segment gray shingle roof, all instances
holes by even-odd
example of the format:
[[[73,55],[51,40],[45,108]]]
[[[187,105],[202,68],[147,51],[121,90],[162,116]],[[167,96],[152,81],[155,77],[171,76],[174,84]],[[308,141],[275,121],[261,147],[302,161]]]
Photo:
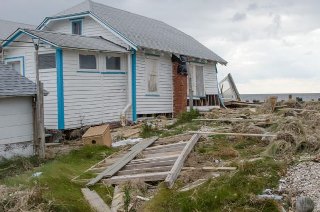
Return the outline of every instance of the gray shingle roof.
[[[49,31],[22,29],[22,30],[27,32],[40,38],[50,42],[61,48],[74,48],[78,49],[99,50],[103,51],[122,52],[127,52],[127,50],[123,47],[106,40],[100,37],[91,37],[76,35],[60,33]]]
[[[35,83],[34,83],[25,77],[21,76],[19,73],[12,69],[12,67],[8,65],[6,65],[1,62],[0,63],[0,96],[32,96],[36,94],[36,87]]]
[[[59,16],[75,14],[83,12],[90,12],[119,32],[125,37],[140,47],[155,49],[169,52],[191,56],[203,59],[213,60],[226,65],[227,62],[212,51],[190,36],[175,28],[161,21],[156,20],[111,7],[88,0],[86,1],[59,13],[55,16]]]
[[[4,20],[0,20],[0,38],[1,40],[5,39],[19,28],[24,28],[35,29],[36,27],[37,26],[27,24],[14,22],[12,21]]]

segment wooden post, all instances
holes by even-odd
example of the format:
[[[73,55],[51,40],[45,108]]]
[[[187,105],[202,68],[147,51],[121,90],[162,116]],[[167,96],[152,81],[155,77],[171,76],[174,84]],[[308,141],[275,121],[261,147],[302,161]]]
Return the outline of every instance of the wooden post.
[[[190,67],[191,67],[189,62],[187,62],[187,68],[188,76],[189,94],[189,105],[190,111],[193,110],[193,96],[192,81],[192,73],[190,69]]]
[[[41,85],[39,73],[39,66],[38,55],[39,45],[40,44],[36,43],[34,44],[35,48],[35,58],[36,86],[37,95],[36,98],[36,117],[37,135],[37,139],[36,143],[37,147],[36,149],[36,153],[39,157],[40,158],[44,158],[45,156],[44,148],[45,142],[44,126],[43,115],[43,87],[41,90]]]

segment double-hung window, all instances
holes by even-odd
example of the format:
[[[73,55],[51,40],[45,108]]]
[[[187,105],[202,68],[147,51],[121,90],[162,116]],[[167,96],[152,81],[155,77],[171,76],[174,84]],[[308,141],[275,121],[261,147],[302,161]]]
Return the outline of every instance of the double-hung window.
[[[80,69],[87,69],[92,70],[90,69],[95,70],[97,68],[97,64],[96,57],[95,55],[89,55],[79,54],[79,63]]]
[[[159,72],[158,71],[159,67],[159,63],[157,59],[146,59],[146,65],[147,83],[147,93],[158,93],[158,76]]]
[[[109,70],[121,70],[121,57],[119,56],[107,56],[106,59],[106,69]]]

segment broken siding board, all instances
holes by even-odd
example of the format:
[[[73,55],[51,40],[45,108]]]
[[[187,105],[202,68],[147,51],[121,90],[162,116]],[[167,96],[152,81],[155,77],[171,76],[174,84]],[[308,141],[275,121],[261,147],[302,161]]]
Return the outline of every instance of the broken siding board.
[[[181,149],[182,150],[172,152],[168,151],[170,152],[155,153],[147,154],[143,153],[144,158],[148,158],[159,157],[168,156],[172,156],[170,155],[176,156],[180,155],[181,151],[183,150]]]
[[[172,160],[168,160],[162,161],[150,162],[138,164],[127,165],[122,169],[125,170],[130,170],[139,169],[155,167],[166,166],[171,166],[175,163],[176,159]]]
[[[177,178],[183,166],[185,160],[189,154],[192,150],[195,145],[200,138],[201,137],[200,134],[194,134],[188,142],[188,143],[183,150],[173,166],[165,180],[165,184],[170,188],[173,186],[174,182]]]
[[[158,161],[171,160],[175,160],[179,157],[174,155],[172,156],[157,157],[149,158],[145,158],[132,160],[128,165],[132,164],[147,163],[145,162]]]
[[[132,175],[116,176],[111,177],[111,178],[101,180],[106,184],[119,184],[123,182],[134,180],[139,180],[147,182],[150,181],[157,181],[164,180],[167,176],[169,172],[157,172],[153,173],[145,173]]]
[[[110,208],[109,207],[103,200],[95,191],[91,191],[90,189],[86,188],[82,188],[81,190],[84,197],[87,201],[92,209],[98,212],[111,212]]]
[[[146,148],[145,151],[149,150],[153,150],[164,149],[169,148],[167,147],[173,148],[177,146],[183,146],[187,144],[187,142],[177,142],[179,143],[170,144],[164,145],[166,144],[160,145],[155,145],[151,147]]]
[[[105,177],[110,177],[112,176],[121,169],[128,163],[133,159],[142,151],[153,143],[159,138],[155,137],[152,137],[154,138],[147,139],[140,142],[131,148],[130,151],[115,163],[109,167],[104,171],[94,178],[87,183],[87,186],[89,186],[93,185]]]

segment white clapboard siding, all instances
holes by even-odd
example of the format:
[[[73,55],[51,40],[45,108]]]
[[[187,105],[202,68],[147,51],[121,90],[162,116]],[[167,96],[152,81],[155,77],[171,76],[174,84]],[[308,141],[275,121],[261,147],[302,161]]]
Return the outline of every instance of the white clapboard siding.
[[[44,85],[44,89],[50,94],[44,97],[44,115],[45,127],[48,129],[57,129],[57,88],[56,69],[40,69],[40,79]],[[31,47],[27,48],[11,48],[6,50],[6,54],[5,58],[8,57],[15,57],[24,56],[25,70],[25,76],[29,79],[35,82],[36,77],[35,72],[35,63],[34,48]],[[39,48],[39,54],[44,53],[55,53],[55,49]],[[32,42],[32,41],[28,36],[23,35],[20,40]],[[15,44],[18,45],[26,45],[24,44]]]
[[[137,114],[143,114],[166,113],[172,113],[173,109],[173,105],[172,80],[172,66],[171,59],[168,55],[159,57],[145,56],[142,52],[138,52],[137,55],[137,82],[136,80],[137,86]],[[159,61],[158,82],[158,93],[157,91],[158,96],[152,96],[148,94],[147,89],[147,78],[146,61],[146,57],[152,57],[152,59],[156,59]]]
[[[218,94],[218,90],[217,75],[216,66],[212,63],[208,64],[205,64],[204,67],[204,75],[205,93],[207,95],[211,95]]]
[[[32,101],[32,97],[14,97],[10,98],[0,98],[0,145],[32,141],[33,139],[33,120]]]
[[[82,21],[82,35],[89,36],[101,36],[108,40],[124,46],[126,47],[128,45],[116,36],[106,28],[96,21],[90,17],[85,17]],[[59,32],[63,33],[72,34],[72,24],[71,26],[72,21],[68,20],[60,20],[58,21],[54,21],[49,24],[44,30]]]
[[[65,128],[69,129],[73,128],[77,128],[83,125],[92,125],[120,120],[120,116],[121,112],[127,103],[127,74],[111,74],[89,73],[83,73],[79,72],[79,54],[77,51],[65,50],[63,54],[64,56],[64,94],[65,116]],[[105,60],[98,60],[100,69],[94,71],[105,71]],[[98,58],[105,58],[106,54],[100,53]]]

